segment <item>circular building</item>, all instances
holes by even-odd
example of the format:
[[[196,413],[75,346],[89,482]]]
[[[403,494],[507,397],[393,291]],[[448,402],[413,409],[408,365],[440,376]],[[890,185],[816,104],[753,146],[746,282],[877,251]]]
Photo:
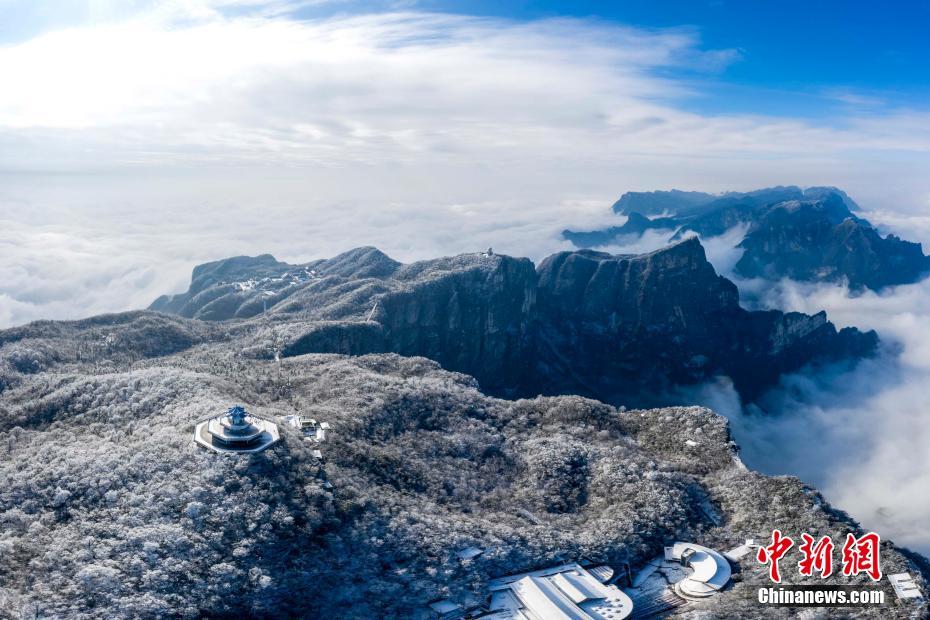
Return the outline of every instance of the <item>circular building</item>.
[[[693,572],[674,585],[674,591],[685,599],[699,599],[708,597],[716,594],[724,588],[730,580],[731,574],[731,567],[728,561],[719,553],[706,547],[693,543],[676,542],[672,548],[666,548],[666,559],[677,560],[684,566],[691,568]]]
[[[202,421],[195,426],[194,441],[204,447],[220,453],[257,453],[274,444],[280,437],[277,425],[267,420],[251,415],[242,406],[234,405],[225,414]]]

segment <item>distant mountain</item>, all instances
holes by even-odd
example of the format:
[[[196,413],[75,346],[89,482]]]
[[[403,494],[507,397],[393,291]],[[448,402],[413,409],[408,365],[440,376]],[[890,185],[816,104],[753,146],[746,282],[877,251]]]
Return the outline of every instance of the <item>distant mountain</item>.
[[[838,188],[825,186],[811,187],[803,190],[796,186],[777,186],[746,192],[728,192],[717,195],[700,192],[676,190],[645,192],[627,192],[611,207],[614,212],[621,215],[628,215],[638,213],[648,216],[666,215],[686,218],[710,212],[722,207],[731,206],[739,203],[758,207],[785,200],[818,199],[834,193],[840,195],[849,210],[856,211],[860,208],[847,194]]]
[[[923,254],[921,244],[905,241],[893,235],[882,237],[868,222],[852,215],[837,194],[830,194],[819,200],[790,201],[779,203],[759,213],[739,247],[745,250],[736,267],[737,273],[746,277],[789,278],[811,281],[846,281],[852,289],[866,288],[876,290],[892,285],[911,283],[921,279],[930,269],[930,259]]]
[[[185,294],[159,297],[149,309],[205,320],[219,320],[231,318],[247,318],[258,314],[307,285],[321,280],[326,277],[378,278],[392,275],[401,265],[376,249],[365,246],[328,260],[319,260],[301,265],[292,265],[277,261],[273,256],[265,254],[256,257],[238,256],[197,266],[193,271],[190,287]]]
[[[744,398],[753,399],[783,375],[815,362],[858,358],[873,352],[877,336],[852,329],[837,331],[824,315],[746,311],[739,306],[736,286],[716,274],[697,239],[689,239],[657,252],[639,256],[616,256],[588,251],[557,253],[535,268],[529,260],[497,255],[473,254],[400,265],[371,247],[354,250],[333,259],[305,265],[285,265],[269,258],[256,259],[256,273],[240,270],[248,262],[236,257],[228,268],[222,261],[196,269],[189,292],[158,299],[151,308],[214,321],[254,316],[267,306],[266,329],[249,354],[271,356],[270,350],[258,342],[277,332],[278,355],[287,356],[316,352],[361,354],[387,352],[430,357],[449,369],[474,375],[487,392],[508,396],[575,393],[623,404],[660,401],[673,386],[693,384],[721,374],[729,375]],[[231,274],[235,280],[202,277],[206,274]]]
[[[637,192],[626,192],[611,208],[617,214],[626,215],[637,213],[649,216],[684,214],[716,199],[716,195],[699,192],[687,192],[673,189],[669,191]]]
[[[771,188],[744,193],[728,193],[718,197],[695,193],[677,192],[627,193],[614,206],[614,210],[629,216],[624,225],[590,232],[563,231],[563,236],[579,248],[601,247],[620,243],[649,229],[673,230],[670,241],[678,241],[692,234],[707,238],[721,235],[738,226],[746,227],[745,237],[737,246],[745,251],[735,269],[740,276],[775,279],[786,277],[807,281],[845,282],[853,289],[880,289],[886,286],[916,282],[930,272],[930,259],[924,255],[920,244],[904,241],[893,235],[882,237],[869,222],[855,215],[858,205],[841,190],[830,187],[801,188],[788,186]],[[651,213],[657,205],[677,206],[671,215],[649,219],[641,213]]]
[[[658,217],[650,219],[638,212],[629,212],[627,221],[621,226],[612,227],[598,231],[580,232],[575,232],[568,230],[563,231],[563,237],[570,241],[575,245],[582,248],[606,246],[618,242],[624,237],[640,237],[646,230],[660,230],[675,231],[680,227],[679,219],[672,217]]]

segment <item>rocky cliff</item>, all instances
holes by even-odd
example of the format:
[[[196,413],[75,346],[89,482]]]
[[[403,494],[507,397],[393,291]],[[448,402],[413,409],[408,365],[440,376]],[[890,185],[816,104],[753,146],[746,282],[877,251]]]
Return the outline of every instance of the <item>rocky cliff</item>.
[[[808,364],[870,355],[877,342],[874,332],[838,331],[822,316],[746,311],[739,307],[737,287],[714,271],[697,239],[691,239],[643,256],[617,256],[587,251],[559,253],[547,259],[536,270],[529,260],[490,254],[473,254],[420,262],[371,273],[371,258],[384,265],[391,260],[373,249],[355,250],[339,258],[340,273],[331,273],[330,261],[280,268],[282,273],[313,273],[313,278],[281,288],[276,280],[260,281],[245,292],[240,282],[216,281],[207,290],[185,292],[183,310],[190,316],[213,319],[242,317],[242,309],[260,298],[268,310],[259,322],[250,355],[284,357],[316,352],[358,354],[389,352],[430,357],[449,369],[474,375],[488,393],[510,396],[579,393],[616,403],[664,402],[675,386],[694,384],[721,374],[731,376],[742,395],[752,400],[784,374]],[[217,305],[209,290],[239,290],[225,317],[216,315]],[[178,308],[175,299],[161,299],[152,309]],[[359,272],[350,269],[345,256],[358,256]],[[199,310],[196,299],[210,300]]]
[[[921,244],[908,242],[893,235],[882,237],[868,222],[852,215],[838,195],[832,194],[818,200],[790,201],[776,204],[757,215],[745,238],[738,246],[745,251],[736,266],[737,273],[747,277],[790,278],[798,280],[847,282],[852,289],[867,288],[877,290],[887,286],[915,282],[930,270],[930,259],[923,254]]]
[[[915,282],[930,272],[930,259],[924,255],[920,244],[905,241],[893,235],[882,236],[869,222],[855,215],[859,207],[849,196],[837,188],[780,186],[746,193],[729,193],[719,196],[675,191],[625,194],[614,206],[614,211],[629,216],[625,224],[596,231],[563,231],[563,237],[582,249],[624,243],[650,229],[674,230],[669,241],[677,241],[693,234],[706,238],[719,236],[739,226],[744,227],[745,236],[737,246],[745,252],[736,266],[736,273],[743,276],[776,279],[786,277],[803,281],[842,282],[857,290],[866,289],[879,290],[888,286]],[[636,208],[647,214],[663,213],[662,217],[645,218]]]
[[[634,394],[661,394],[677,385],[695,384],[717,375],[729,375],[744,398],[752,399],[784,373],[794,371],[813,361],[852,359],[871,353],[877,342],[876,334],[847,330],[837,331],[822,313],[812,316],[794,313],[744,311],[739,305],[737,288],[730,281],[716,274],[697,239],[693,238],[656,252],[638,256],[615,256],[591,251],[565,252],[549,258],[539,266],[540,373],[565,392],[590,394],[610,402],[621,402]]]

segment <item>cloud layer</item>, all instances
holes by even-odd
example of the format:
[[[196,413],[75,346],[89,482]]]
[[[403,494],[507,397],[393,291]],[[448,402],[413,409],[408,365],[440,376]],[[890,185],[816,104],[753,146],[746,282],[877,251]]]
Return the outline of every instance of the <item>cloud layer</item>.
[[[737,410],[720,402],[722,412],[730,412],[736,435],[744,446],[747,463],[770,473],[792,473],[819,487],[834,504],[848,511],[868,527],[924,553],[930,553],[930,454],[926,449],[930,438],[925,390],[930,383],[930,282],[926,281],[878,294],[871,292],[853,297],[844,287],[803,285],[786,280],[766,296],[767,305],[806,312],[826,309],[832,320],[840,325],[854,325],[879,330],[886,350],[875,360],[866,361],[854,369],[829,369],[815,375],[807,374],[789,377],[761,405],[778,416],[734,416]],[[719,388],[709,387],[704,395],[719,400],[722,396]]]
[[[909,238],[930,241],[928,169],[930,162],[930,117],[925,110],[885,109],[850,97],[843,116],[820,122],[789,117],[697,113],[691,104],[716,89],[739,56],[731,50],[706,50],[693,29],[645,30],[583,20],[523,22],[412,12],[297,19],[286,2],[191,1],[94,4],[99,14],[0,48],[0,328],[42,318],[71,318],[144,306],[160,294],[184,289],[193,264],[230,255],[269,252],[291,262],[325,256],[369,243],[404,261],[488,247],[537,259],[566,246],[557,232],[617,223],[606,207],[622,192],[676,187],[709,191],[745,190],[778,184],[837,185],[847,190],[881,222]],[[748,461],[768,471],[800,473],[867,524],[926,551],[930,550],[927,437],[922,389],[930,380],[930,288],[923,284],[855,298],[835,287],[807,288],[785,283],[758,303],[812,312],[825,308],[839,323],[878,328],[887,342],[900,342],[904,355],[869,362],[853,372],[790,378],[767,402],[789,418],[733,418]],[[724,386],[707,386],[696,396],[731,414],[741,408]],[[722,272],[733,267],[733,238],[708,242],[707,253]],[[635,249],[652,249],[665,239],[647,235]],[[743,281],[743,290],[761,296],[765,290]]]
[[[778,183],[841,184],[863,203],[895,213],[925,207],[930,201],[923,175],[930,156],[927,115],[912,111],[880,116],[854,112],[826,126],[791,118],[699,114],[687,111],[687,102],[712,89],[736,52],[703,49],[697,32],[688,29],[644,30],[585,20],[521,22],[443,14],[391,13],[297,20],[286,2],[190,1],[94,4],[97,12],[74,24],[0,48],[0,219],[5,260],[0,279],[0,325],[137,307],[168,283],[179,289],[194,263],[231,254],[270,251],[291,260],[327,255],[363,243],[373,243],[405,260],[495,245],[502,251],[538,258],[563,246],[556,234],[562,227],[596,226],[608,220],[606,205],[622,191],[676,186],[710,190],[741,189]]]

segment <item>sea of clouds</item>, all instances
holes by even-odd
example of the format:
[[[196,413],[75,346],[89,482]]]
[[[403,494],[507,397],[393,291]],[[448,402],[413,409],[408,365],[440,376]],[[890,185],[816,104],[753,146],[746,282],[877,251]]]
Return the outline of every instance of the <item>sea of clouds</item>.
[[[730,417],[748,465],[770,473],[791,473],[818,487],[833,504],[849,512],[865,526],[926,554],[930,553],[930,439],[930,405],[926,397],[930,383],[930,280],[877,293],[851,294],[845,287],[784,282],[766,292],[761,302],[768,306],[810,313],[824,309],[836,325],[877,330],[882,340],[882,351],[875,359],[865,360],[853,369],[831,368],[786,377],[759,405],[772,415],[742,415],[731,396],[728,405],[720,401],[721,393],[710,396],[718,401],[718,409]]]
[[[160,294],[185,290],[194,265],[232,255],[265,253],[293,262],[329,256],[362,245],[374,245],[402,261],[487,249],[538,259],[568,246],[558,233],[621,223],[608,207],[623,191],[679,188],[709,191],[744,190],[780,184],[839,185],[868,210],[867,217],[908,239],[929,242],[930,117],[923,111],[849,104],[822,120],[735,113],[707,114],[690,105],[711,91],[740,52],[704,49],[698,32],[688,29],[645,30],[586,20],[514,21],[417,12],[297,18],[283,2],[188,1],[98,4],[95,18],[63,23],[0,45],[0,306],[0,328],[40,319],[65,319],[145,307]],[[887,347],[881,356],[855,368],[789,377],[761,403],[770,415],[749,415],[726,383],[703,386],[690,396],[730,416],[747,463],[769,473],[795,473],[824,491],[830,500],[894,540],[930,553],[930,414],[924,409],[930,374],[930,285],[923,283],[855,296],[843,287],[737,281],[747,304],[827,313],[835,323],[877,329]],[[703,242],[720,273],[731,274],[740,230]],[[666,243],[665,235],[652,232],[614,251],[646,251]]]
[[[194,264],[235,254],[270,252],[288,261],[324,257],[363,244],[374,244],[403,261],[488,247],[537,259],[565,246],[558,234],[563,227],[588,228],[609,222],[608,206],[622,191],[682,187],[709,191],[746,190],[775,184],[840,185],[868,207],[913,217],[930,204],[925,172],[930,161],[930,117],[924,112],[874,104],[862,107],[819,94],[832,113],[825,119],[696,112],[729,66],[740,61],[739,50],[706,48],[694,28],[645,29],[580,19],[521,21],[413,11],[359,14],[338,3],[325,15],[312,12],[319,3],[249,0],[90,2],[85,15],[64,1],[43,10],[21,3],[34,20],[55,17],[50,26],[16,33],[11,23],[0,51],[0,327],[46,318],[69,318],[141,307],[162,293],[182,290]],[[765,96],[792,98],[796,93],[772,91]]]
[[[930,406],[927,396],[930,385],[930,279],[877,292],[852,293],[845,285],[801,283],[786,279],[779,282],[741,279],[732,271],[742,252],[736,247],[746,230],[734,227],[723,236],[702,240],[711,263],[739,286],[743,306],[750,308],[769,308],[813,314],[824,309],[835,326],[877,330],[882,342],[879,354],[854,366],[836,365],[787,376],[756,404],[745,405],[726,378],[680,392],[681,401],[703,404],[728,417],[747,466],[772,475],[793,474],[820,490],[832,504],[846,511],[866,527],[924,554],[930,554]],[[861,214],[882,229],[926,244],[930,237],[925,216],[907,217],[882,210]],[[631,244],[609,248],[619,252],[652,250],[664,244],[668,236],[651,231]]]

